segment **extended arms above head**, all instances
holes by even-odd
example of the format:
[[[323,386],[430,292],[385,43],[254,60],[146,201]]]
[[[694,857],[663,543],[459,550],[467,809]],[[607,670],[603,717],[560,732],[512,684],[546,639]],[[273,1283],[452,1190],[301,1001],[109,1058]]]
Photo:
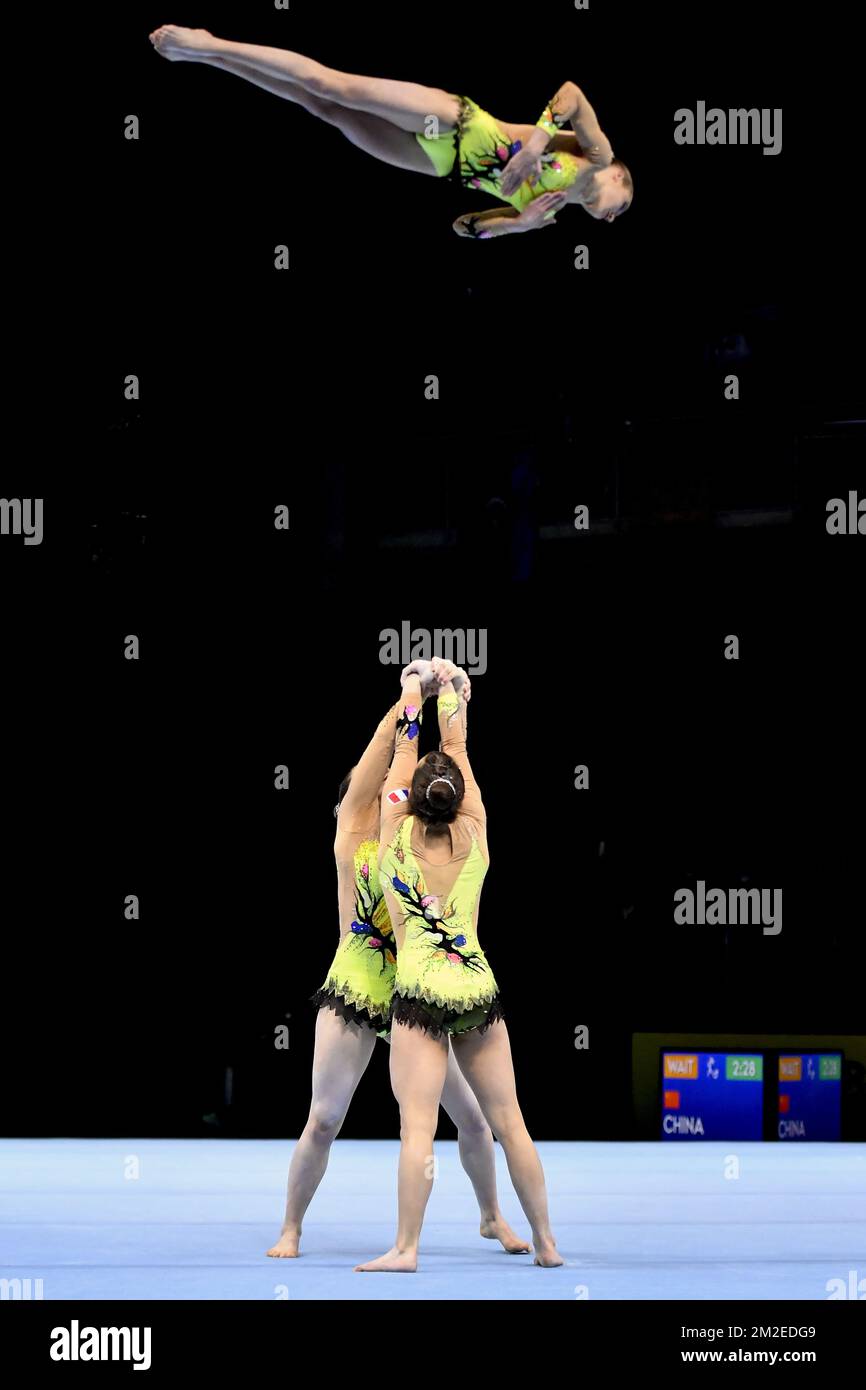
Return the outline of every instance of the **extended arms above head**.
[[[452,758],[459,768],[464,778],[465,792],[460,813],[482,820],[486,817],[480,791],[468,758],[466,709],[471,693],[470,683],[464,673],[450,663],[434,659],[434,668],[440,681],[440,690],[437,706],[440,736],[440,750]],[[455,691],[455,683],[461,687]]]
[[[471,695],[471,681],[464,670],[441,658],[434,658],[432,663],[437,697],[449,693],[449,684],[459,701],[458,714],[460,728],[465,745],[468,735],[468,723],[467,708]],[[450,735],[450,724],[445,716],[437,698],[437,712],[440,736],[439,750],[448,754],[449,750],[445,745]],[[453,706],[450,701],[446,701],[448,713],[453,712]]]
[[[421,682],[421,692],[424,700],[440,694],[442,685],[446,680],[451,679],[455,692],[460,695],[463,706],[464,729],[466,718],[465,707],[471,698],[471,681],[464,669],[451,662],[439,657],[433,657],[432,660],[416,659],[403,668],[400,679],[403,685],[410,674],[417,674]]]
[[[417,765],[423,701],[421,682],[417,674],[408,674],[403,684],[403,692],[398,705],[398,714],[394,733],[393,756],[382,792],[380,837],[383,844],[390,839],[397,821],[405,811],[404,803]]]
[[[367,828],[371,811],[375,806],[387,770],[393,754],[396,727],[402,704],[402,699],[394,704],[381,721],[353,771],[348,789],[340,804],[338,812],[338,829],[351,832],[362,832]]]

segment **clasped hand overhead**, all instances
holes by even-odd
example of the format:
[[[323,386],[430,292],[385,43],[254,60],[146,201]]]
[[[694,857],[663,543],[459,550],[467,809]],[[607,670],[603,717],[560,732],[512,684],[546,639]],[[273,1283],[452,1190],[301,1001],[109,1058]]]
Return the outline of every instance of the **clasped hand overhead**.
[[[400,680],[402,687],[410,675],[417,675],[421,684],[422,696],[425,700],[438,692],[440,688],[450,681],[456,693],[460,695],[464,703],[468,703],[471,697],[471,681],[465,671],[449,660],[434,656],[431,660],[417,659],[406,665],[401,672]]]

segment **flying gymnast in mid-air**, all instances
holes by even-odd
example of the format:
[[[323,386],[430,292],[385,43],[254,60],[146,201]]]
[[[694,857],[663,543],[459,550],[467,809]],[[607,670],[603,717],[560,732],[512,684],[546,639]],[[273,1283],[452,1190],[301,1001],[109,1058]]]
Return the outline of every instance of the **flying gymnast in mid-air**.
[[[534,126],[499,121],[466,96],[409,82],[342,73],[300,54],[279,48],[222,40],[205,29],[163,25],[148,36],[155,49],[170,61],[192,61],[229,72],[296,104],[341,131],[351,143],[381,161],[401,169],[458,180],[461,186],[490,194],[509,206],[461,215],[452,226],[459,236],[486,239],[553,225],[556,213],[569,204],[581,207],[597,220],[612,222],[631,206],[634,185],[628,168],[616,157],[589,101],[575,84],[567,81],[554,96]]]

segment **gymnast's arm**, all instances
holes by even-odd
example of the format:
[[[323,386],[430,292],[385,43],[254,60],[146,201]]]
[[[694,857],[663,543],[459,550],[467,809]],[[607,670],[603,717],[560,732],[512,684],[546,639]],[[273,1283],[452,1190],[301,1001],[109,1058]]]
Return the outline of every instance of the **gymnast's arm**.
[[[521,211],[514,209],[494,209],[478,214],[468,214],[456,220],[452,227],[458,235],[480,239],[485,239],[555,225],[555,214],[568,202],[563,192],[546,192],[530,203]]]
[[[535,181],[542,173],[543,156],[557,138],[563,125],[570,122],[580,147],[579,153],[597,168],[605,168],[612,162],[613,152],[609,142],[600,127],[594,110],[581,90],[573,83],[567,82],[559,90],[548,105],[521,149],[508,160],[501,177],[500,189],[505,197],[510,197],[525,179]]]
[[[440,658],[434,658],[432,665],[434,670],[447,665],[448,669],[445,673],[452,672],[451,678],[454,691],[460,700],[459,714],[464,740],[467,740],[467,706],[471,696],[471,682],[465,671],[452,663],[446,663]],[[439,713],[440,751],[446,751],[443,746],[443,738],[445,734],[445,722]],[[436,689],[437,697],[441,692],[441,683],[439,678],[435,677],[437,682]]]
[[[468,757],[465,703],[455,691],[452,683],[449,679],[441,686],[437,706],[440,735],[440,749],[456,763],[464,777],[465,793],[459,809],[461,813],[482,822],[486,822],[486,814],[478,784],[474,776]]]
[[[581,89],[571,82],[566,82],[557,92],[537,123],[535,130],[526,143],[526,147],[539,155],[544,152],[566,123],[570,124],[575,134],[582,155],[598,168],[605,168],[610,165],[614,157],[610,142],[602,130],[594,109]]]
[[[370,811],[374,808],[393,753],[396,726],[403,700],[395,703],[381,721],[353,771],[349,787],[339,807],[337,822],[339,831],[363,832],[369,824]]]
[[[480,239],[483,232],[493,235],[495,228],[498,235],[505,234],[522,229],[514,225],[520,218],[518,209],[498,207],[479,212],[462,215],[452,224],[454,232],[461,237]]]
[[[418,748],[422,714],[423,695],[419,676],[413,673],[407,676],[403,684],[403,693],[397,706],[398,712],[393,741],[393,756],[382,794],[380,840],[383,846],[390,843],[398,822],[406,812],[406,800],[404,794],[410,788],[418,760]],[[388,797],[393,793],[396,798],[393,802]]]

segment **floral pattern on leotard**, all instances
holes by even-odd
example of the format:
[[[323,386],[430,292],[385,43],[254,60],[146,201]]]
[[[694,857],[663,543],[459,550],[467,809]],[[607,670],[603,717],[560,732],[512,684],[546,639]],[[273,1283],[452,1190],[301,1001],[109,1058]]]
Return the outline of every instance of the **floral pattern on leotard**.
[[[360,866],[356,880],[355,903],[355,917],[350,926],[350,930],[360,949],[375,951],[381,958],[380,973],[396,962],[396,946],[390,922],[384,923],[382,911],[377,914],[376,910],[382,899],[373,892],[369,881],[370,877],[369,862],[364,862]],[[379,918],[379,925],[375,919],[376,914]]]
[[[513,145],[503,142],[494,145],[491,144],[483,155],[476,155],[461,149],[461,165],[460,174],[463,185],[468,188],[483,189],[485,180],[495,181],[497,173],[501,175],[512,156]]]
[[[498,171],[500,177],[507,164],[516,152],[516,146],[497,142],[483,157],[464,152],[461,165],[461,180],[464,187],[488,192],[506,202],[512,202],[512,198],[504,198],[499,189],[499,180],[493,176]],[[546,170],[561,174],[564,168],[561,158],[555,150],[540,154],[543,175]],[[484,229],[482,218],[479,226],[479,214],[472,218],[467,218],[464,223],[473,237],[480,237]],[[539,196],[545,187],[542,179],[536,179],[535,183],[527,186],[538,191],[531,196]]]
[[[452,965],[462,964],[466,969],[483,971],[486,967],[479,951],[464,951],[459,948],[466,946],[467,938],[462,932],[451,936],[446,922],[455,915],[456,906],[451,902],[440,916],[432,909],[435,898],[427,893],[421,878],[416,878],[415,884],[411,886],[402,881],[397,875],[393,875],[391,881],[394,891],[403,901],[406,913],[413,917],[423,932],[427,934],[427,944],[433,953],[442,953]]]
[[[348,929],[342,936],[322,987],[310,999],[316,1008],[327,1007],[345,1020],[371,1027],[382,1036],[387,1036],[389,1014],[393,996],[397,949],[389,914],[382,893],[378,867],[378,842],[368,839],[359,845],[354,854],[354,917]]]
[[[396,726],[396,742],[400,743],[404,739],[413,740],[418,737],[420,726],[419,708],[413,704],[406,704],[403,713],[398,720]]]

